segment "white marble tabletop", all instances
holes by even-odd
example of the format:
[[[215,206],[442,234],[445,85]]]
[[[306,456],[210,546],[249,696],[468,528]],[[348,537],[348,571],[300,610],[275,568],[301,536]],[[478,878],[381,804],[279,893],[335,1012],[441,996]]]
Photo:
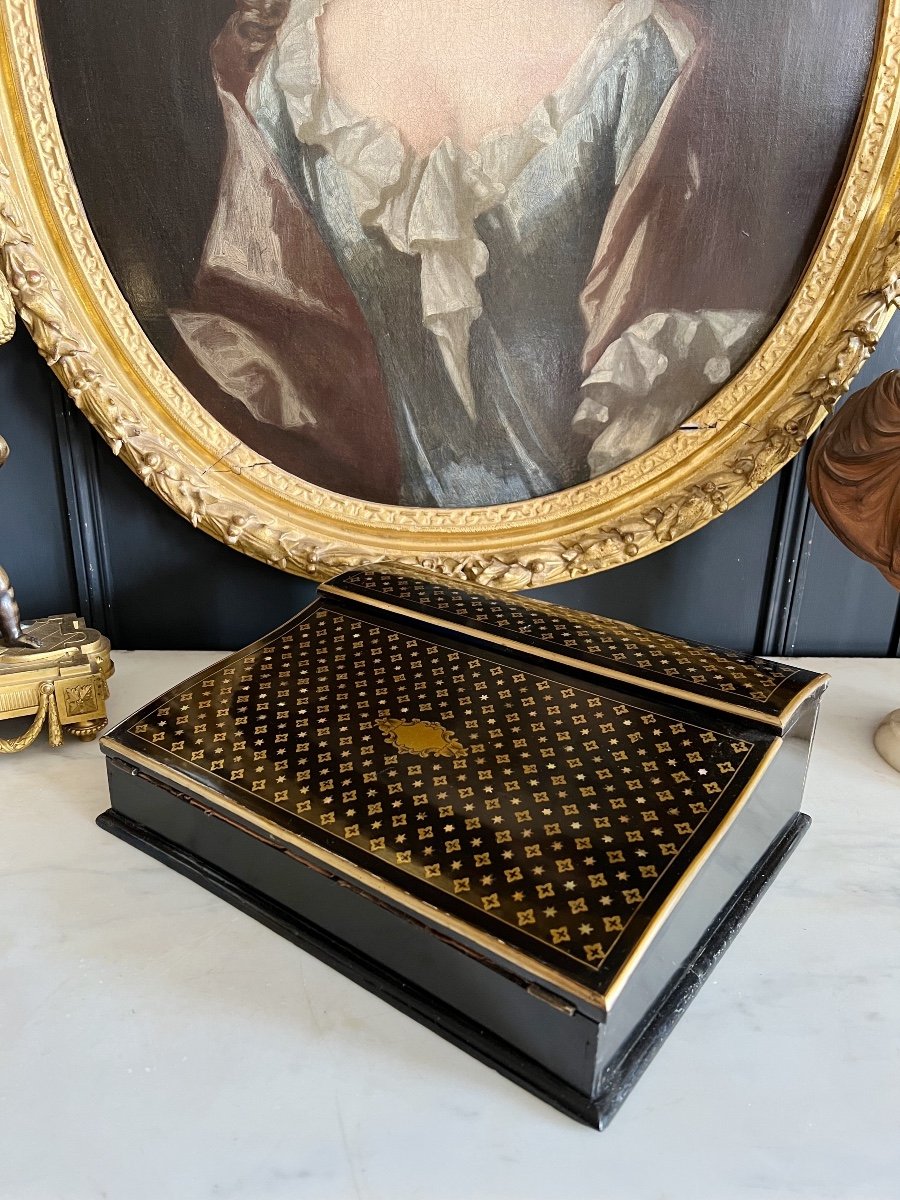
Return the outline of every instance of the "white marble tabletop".
[[[814,826],[608,1130],[603,1135],[574,1123],[192,883],[98,829],[92,821],[106,805],[105,771],[97,745],[42,746],[0,762],[0,1199],[5,1200],[729,1200],[733,1199],[898,1200],[900,1183],[900,780],[871,750],[871,730],[885,712],[900,705],[900,662],[817,661],[804,664],[831,671],[806,797]],[[207,653],[119,653],[110,703],[113,721],[217,657]]]

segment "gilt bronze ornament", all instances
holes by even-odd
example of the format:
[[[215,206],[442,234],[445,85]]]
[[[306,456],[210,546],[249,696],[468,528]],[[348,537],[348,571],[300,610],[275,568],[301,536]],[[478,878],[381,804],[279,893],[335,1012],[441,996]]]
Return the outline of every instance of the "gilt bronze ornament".
[[[23,623],[8,574],[0,566],[0,720],[32,717],[31,725],[16,737],[0,738],[0,754],[15,753],[33,745],[46,724],[51,746],[60,747],[65,731],[82,740],[92,740],[106,724],[107,679],[113,674],[109,641],[97,631],[86,627],[84,620],[72,614],[52,616]],[[9,451],[7,443],[0,437],[0,467],[6,461]]]

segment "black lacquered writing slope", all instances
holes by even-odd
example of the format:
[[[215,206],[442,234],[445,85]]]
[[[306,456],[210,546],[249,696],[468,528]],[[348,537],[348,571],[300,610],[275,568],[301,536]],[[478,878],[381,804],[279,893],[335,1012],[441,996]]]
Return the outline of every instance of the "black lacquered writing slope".
[[[384,567],[349,572],[320,587],[318,600],[280,629],[156,699],[105,737],[112,806],[99,823],[246,910],[558,1107],[601,1128],[607,1122],[809,821],[799,811],[817,705],[827,678],[419,572]]]

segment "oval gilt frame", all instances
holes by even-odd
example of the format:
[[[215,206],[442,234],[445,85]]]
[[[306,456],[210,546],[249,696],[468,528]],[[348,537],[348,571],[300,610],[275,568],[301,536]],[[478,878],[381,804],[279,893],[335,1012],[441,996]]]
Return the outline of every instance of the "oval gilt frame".
[[[551,584],[619,565],[679,540],[743,500],[792,458],[836,403],[871,353],[900,298],[900,0],[884,0],[876,56],[850,161],[820,243],[784,315],[755,356],[684,428],[615,472],[546,497],[491,508],[419,509],[368,503],[313,487],[260,458],[213,419],[178,381],[143,333],[103,259],[81,204],[57,124],[40,38],[35,0],[1,0],[0,57],[3,66],[0,108],[0,259],[15,305],[36,344],[79,408],[146,485],[192,524],[231,546],[286,571],[321,579],[347,567],[389,559],[512,589]]]

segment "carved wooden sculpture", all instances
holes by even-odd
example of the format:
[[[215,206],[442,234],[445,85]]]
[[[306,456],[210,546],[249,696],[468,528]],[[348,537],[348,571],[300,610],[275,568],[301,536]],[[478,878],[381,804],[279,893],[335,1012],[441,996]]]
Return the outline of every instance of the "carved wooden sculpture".
[[[834,534],[857,555],[876,566],[891,584],[900,589],[900,372],[892,371],[852,396],[819,436],[810,455],[807,477],[810,494],[817,511]],[[900,770],[900,710],[894,711],[875,734],[875,747],[894,768]]]

